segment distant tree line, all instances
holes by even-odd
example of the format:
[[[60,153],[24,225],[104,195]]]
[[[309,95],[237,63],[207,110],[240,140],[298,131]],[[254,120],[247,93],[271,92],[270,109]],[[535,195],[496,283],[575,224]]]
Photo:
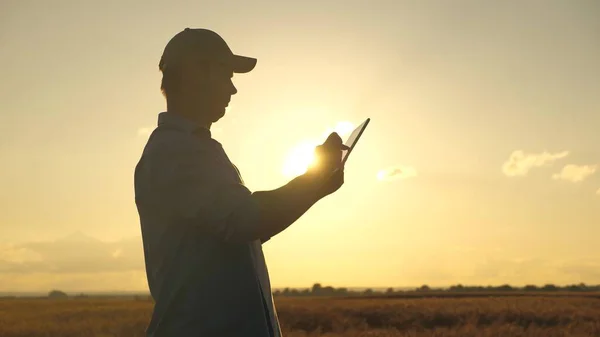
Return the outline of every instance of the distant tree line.
[[[84,293],[80,293],[69,295],[63,291],[59,290],[51,290],[47,296],[50,299],[57,299],[72,298],[76,299],[85,298],[109,298],[113,297],[124,298],[129,298],[134,300],[139,301],[153,300],[150,294],[144,295],[140,294],[132,295],[106,294],[102,295],[89,295]]]
[[[556,291],[587,292],[591,292],[600,291],[600,285],[587,285],[583,283],[575,284],[563,286],[559,286],[552,284],[546,284],[542,286],[531,285],[527,285],[523,287],[514,287],[507,284],[499,286],[465,286],[460,284],[452,286],[446,289],[446,291],[453,292],[462,292],[485,291],[485,292],[492,291],[523,291],[527,292],[532,291],[551,292]]]
[[[459,284],[448,287],[433,288],[425,285],[412,289],[397,290],[393,288],[389,288],[384,291],[377,291],[369,288],[359,291],[346,288],[336,288],[329,286],[323,286],[319,283],[315,283],[311,288],[300,289],[286,288],[282,290],[275,290],[274,296],[288,296],[292,297],[305,296],[368,296],[376,294],[381,294],[388,295],[414,293],[433,292],[461,293],[476,292],[560,292],[600,292],[600,285],[587,285],[582,283],[563,286],[559,286],[552,284],[546,284],[542,286],[532,285],[527,285],[523,287],[515,287],[507,284],[498,286],[471,286]]]
[[[386,295],[394,295],[428,293],[467,293],[512,292],[600,292],[600,285],[588,285],[582,283],[563,286],[559,286],[552,284],[546,284],[541,286],[533,285],[526,285],[523,287],[516,287],[506,284],[498,286],[473,286],[458,284],[447,287],[441,287],[435,288],[425,285],[412,289],[400,289],[388,288],[385,290],[375,290],[371,288],[367,288],[359,291],[350,289],[343,287],[339,288],[335,288],[331,286],[323,286],[319,283],[315,283],[311,288],[299,289],[287,288],[273,292],[275,296],[287,296],[291,297],[312,296],[325,296],[332,297]],[[48,293],[48,298],[67,298],[69,297],[65,292],[58,290],[53,290]],[[129,295],[135,300],[152,300],[150,295]],[[71,296],[75,298],[87,298],[88,295],[82,293]],[[11,296],[2,296],[6,298]]]

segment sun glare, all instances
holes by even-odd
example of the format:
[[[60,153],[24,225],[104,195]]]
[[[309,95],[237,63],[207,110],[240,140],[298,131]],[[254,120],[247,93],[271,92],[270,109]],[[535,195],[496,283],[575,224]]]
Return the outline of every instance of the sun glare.
[[[306,140],[301,142],[290,150],[290,151],[284,162],[282,172],[285,177],[289,178],[304,174],[310,166],[315,161],[314,153],[315,147],[324,142],[331,132],[336,132],[345,140],[346,136],[352,132],[355,126],[350,122],[346,121],[338,122],[334,128],[328,128],[322,135],[322,139],[314,140]]]
[[[355,127],[351,122],[345,121],[344,121],[337,123],[337,124],[334,128],[330,128],[325,131],[323,135],[323,141],[332,132],[337,132],[342,138],[343,139],[353,131]]]
[[[285,161],[283,168],[283,172],[284,176],[288,177],[294,177],[305,173],[310,165],[314,160],[314,149],[318,144],[315,142],[306,141],[299,144],[292,149],[289,154]]]

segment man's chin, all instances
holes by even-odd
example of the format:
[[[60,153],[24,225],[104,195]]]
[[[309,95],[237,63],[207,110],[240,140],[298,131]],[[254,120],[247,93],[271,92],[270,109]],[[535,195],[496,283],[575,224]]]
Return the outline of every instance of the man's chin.
[[[223,118],[226,112],[226,110],[224,107],[223,109],[215,113],[213,119],[212,123],[214,123]]]

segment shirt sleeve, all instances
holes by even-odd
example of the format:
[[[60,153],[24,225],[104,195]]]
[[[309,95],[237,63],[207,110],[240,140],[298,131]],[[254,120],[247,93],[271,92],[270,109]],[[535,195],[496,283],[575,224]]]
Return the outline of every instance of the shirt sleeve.
[[[167,212],[176,222],[182,225],[197,226],[204,233],[225,241],[251,241],[259,239],[265,235],[260,231],[259,220],[259,208],[250,191],[242,184],[234,180],[226,170],[225,164],[220,164],[213,152],[203,148],[183,143],[176,146],[164,147],[155,152],[150,161],[152,172],[152,181],[156,195]]]

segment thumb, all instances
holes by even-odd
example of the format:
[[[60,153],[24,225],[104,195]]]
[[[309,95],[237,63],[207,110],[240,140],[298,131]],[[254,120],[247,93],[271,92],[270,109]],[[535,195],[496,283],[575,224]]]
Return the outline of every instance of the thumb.
[[[324,143],[327,147],[334,148],[338,149],[344,146],[341,138],[337,132],[332,132],[328,137]]]

